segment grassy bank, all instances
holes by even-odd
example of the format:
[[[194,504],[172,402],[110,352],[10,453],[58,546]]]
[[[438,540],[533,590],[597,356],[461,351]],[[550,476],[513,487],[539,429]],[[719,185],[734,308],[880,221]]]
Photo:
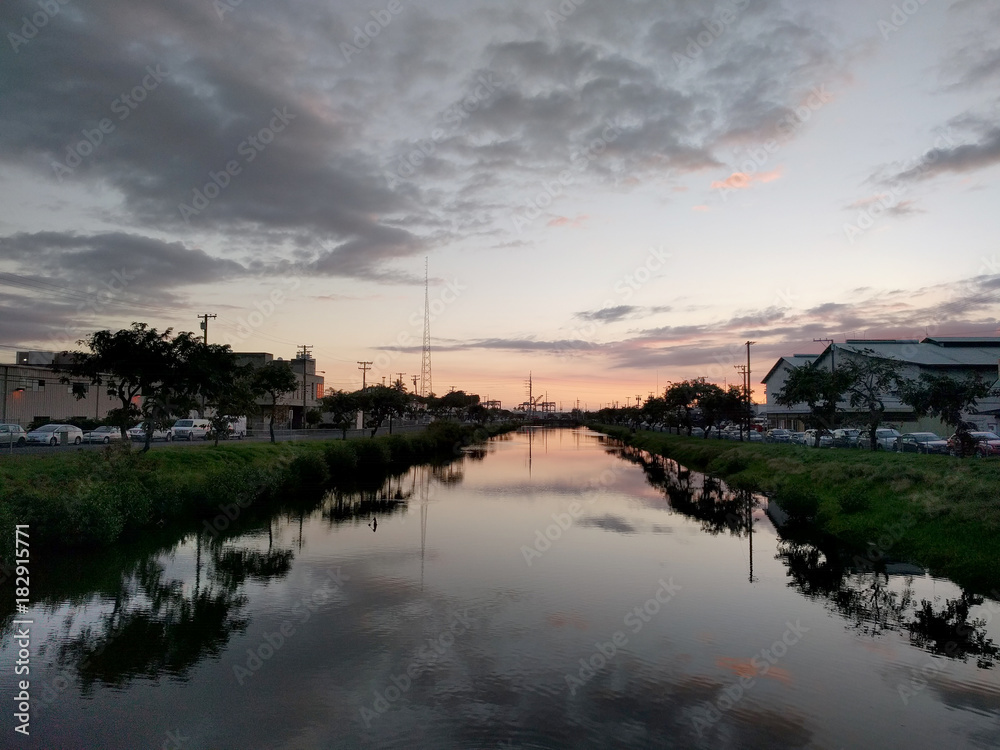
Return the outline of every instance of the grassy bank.
[[[822,450],[790,445],[738,443],[630,430],[613,427],[594,428],[644,450],[674,459],[683,465],[725,479],[731,486],[759,491],[774,499],[783,509],[850,548],[917,563],[936,574],[946,576],[967,587],[984,593],[1000,586],[1000,461],[847,450]]]
[[[15,456],[0,461],[0,558],[11,560],[14,524],[30,524],[31,547],[57,546],[61,549],[110,545],[124,536],[169,524],[194,523],[219,513],[219,506],[254,503],[257,508],[291,494],[316,494],[333,485],[355,482],[366,476],[380,476],[421,463],[450,460],[461,453],[461,448],[513,428],[505,424],[474,428],[449,422],[434,422],[424,432],[347,440],[271,443],[231,443],[205,448],[173,447],[142,453],[124,444],[103,450]]]

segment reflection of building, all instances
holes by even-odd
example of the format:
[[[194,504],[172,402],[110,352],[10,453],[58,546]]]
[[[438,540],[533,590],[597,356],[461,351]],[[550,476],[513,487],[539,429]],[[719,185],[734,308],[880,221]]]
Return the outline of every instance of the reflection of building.
[[[68,384],[60,382],[61,373],[54,371],[53,365],[64,362],[55,352],[16,352],[17,365],[0,365],[0,423],[11,423],[26,426],[33,422],[61,421],[72,418],[104,419],[110,409],[121,406],[118,400],[110,398],[103,387],[92,386],[83,379]]]
[[[766,385],[768,426],[804,430],[803,416],[810,412],[804,403],[785,408],[774,403],[774,396],[782,389],[792,368],[808,364],[825,369],[838,368],[845,363],[869,357],[892,359],[901,363],[901,375],[904,380],[915,381],[923,374],[947,375],[961,379],[976,373],[995,388],[992,395],[980,401],[974,411],[964,417],[986,431],[996,429],[1000,412],[1000,394],[997,390],[1000,372],[1000,337],[929,337],[922,340],[849,340],[841,344],[830,344],[820,355],[795,355],[779,359],[761,382]],[[906,431],[926,430],[941,433],[950,429],[936,419],[916,417],[911,407],[902,403],[896,393],[886,393],[883,398],[886,409],[886,422]],[[860,416],[863,409],[851,407],[845,400],[839,404],[840,411]]]
[[[304,412],[320,407],[320,400],[324,394],[324,378],[322,374],[318,374],[316,368],[316,360],[311,357],[298,357],[287,361],[297,380],[296,390],[279,398],[275,412],[276,425],[288,426],[297,430],[304,426],[303,417]],[[254,352],[236,352],[239,364],[250,364],[260,367],[274,360],[272,353]],[[262,409],[260,417],[264,422],[269,421],[272,406],[270,397],[266,396],[258,401]]]

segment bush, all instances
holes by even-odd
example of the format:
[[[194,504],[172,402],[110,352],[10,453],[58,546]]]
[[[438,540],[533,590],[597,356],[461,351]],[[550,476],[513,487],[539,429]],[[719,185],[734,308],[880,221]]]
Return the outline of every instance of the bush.
[[[374,470],[384,470],[390,463],[392,458],[389,447],[382,439],[363,439],[354,441],[352,445],[357,456],[357,468],[363,471]]]
[[[286,470],[286,485],[290,490],[297,491],[315,490],[324,487],[330,480],[330,472],[325,456],[318,453],[314,452],[300,455],[293,459]]]

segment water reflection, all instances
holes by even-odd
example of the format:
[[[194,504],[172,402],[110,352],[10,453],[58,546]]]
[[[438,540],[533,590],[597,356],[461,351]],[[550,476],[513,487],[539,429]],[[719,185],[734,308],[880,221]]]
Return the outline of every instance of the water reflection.
[[[290,509],[266,521],[267,548],[259,548],[264,529],[261,523],[246,522],[214,535],[203,533],[186,536],[172,546],[141,550],[135,560],[118,567],[116,585],[101,585],[96,613],[85,626],[77,624],[89,604],[94,607],[93,590],[75,598],[54,638],[57,666],[78,676],[83,695],[91,695],[95,682],[122,689],[135,679],[154,680],[162,675],[184,680],[191,668],[206,658],[218,658],[233,635],[246,631],[251,619],[243,612],[248,600],[244,592],[247,583],[265,583],[285,578],[291,572],[295,551],[274,546],[274,526],[298,524],[301,549],[301,526],[306,509]],[[414,494],[426,489],[430,479],[454,485],[462,481],[463,471],[452,465],[425,468],[383,478],[378,486],[353,490],[331,489],[319,501],[318,515],[332,525],[365,521],[374,533],[379,519],[401,512]],[[171,572],[166,563],[193,546],[194,582],[183,566]],[[65,603],[66,591],[45,593],[38,587],[39,595],[55,604]],[[84,568],[73,579],[86,581],[101,573]]]
[[[218,655],[234,632],[241,632],[248,624],[240,612],[247,599],[235,593],[236,586],[208,587],[186,593],[182,581],[166,575],[164,567],[152,557],[143,561],[122,576],[122,584],[109,611],[101,613],[95,622],[59,643],[57,662],[60,667],[73,669],[79,677],[82,691],[87,696],[95,682],[121,687],[134,678],[154,679],[163,674],[180,678],[204,658]],[[72,627],[75,612],[66,616],[64,627],[67,632]],[[231,582],[232,578],[219,571],[219,577]]]
[[[972,608],[984,604],[984,597],[963,591],[958,598],[947,599],[939,605],[913,595],[913,575],[890,576],[890,569],[914,569],[885,559],[861,566],[858,561],[869,563],[830,539],[800,540],[802,529],[790,529],[791,537],[779,539],[777,556],[786,566],[791,585],[808,598],[822,599],[857,631],[874,636],[887,631],[907,633],[912,644],[933,654],[963,661],[973,660],[980,669],[992,668],[1000,655],[1000,648],[986,634],[987,620],[970,616]],[[721,480],[689,470],[673,461],[629,446],[610,448],[628,462],[641,466],[650,484],[663,490],[672,509],[699,521],[704,532],[753,538],[753,512],[767,500],[746,491],[731,489]],[[750,560],[752,581],[752,546]]]

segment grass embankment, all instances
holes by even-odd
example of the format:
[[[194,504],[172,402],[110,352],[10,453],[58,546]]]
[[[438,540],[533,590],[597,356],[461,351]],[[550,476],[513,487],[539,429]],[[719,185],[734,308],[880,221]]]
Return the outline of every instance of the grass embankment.
[[[766,493],[787,512],[800,519],[807,519],[816,530],[871,558],[884,556],[917,563],[938,575],[946,576],[965,586],[984,593],[1000,587],[1000,459],[957,459],[950,457],[834,449],[816,449],[794,445],[734,443],[730,441],[695,438],[611,427],[595,428],[629,444],[672,459],[685,466],[725,479],[731,486]]]
[[[57,545],[61,548],[106,546],[127,535],[167,524],[193,523],[218,514],[220,505],[274,502],[295,494],[315,494],[328,487],[405,469],[413,465],[455,458],[463,447],[511,429],[507,424],[475,428],[448,422],[436,422],[420,433],[331,441],[268,443],[231,443],[205,448],[173,447],[143,453],[128,446],[113,446],[104,450],[16,456],[0,461],[0,559],[12,560],[14,524],[29,524],[31,547]]]

